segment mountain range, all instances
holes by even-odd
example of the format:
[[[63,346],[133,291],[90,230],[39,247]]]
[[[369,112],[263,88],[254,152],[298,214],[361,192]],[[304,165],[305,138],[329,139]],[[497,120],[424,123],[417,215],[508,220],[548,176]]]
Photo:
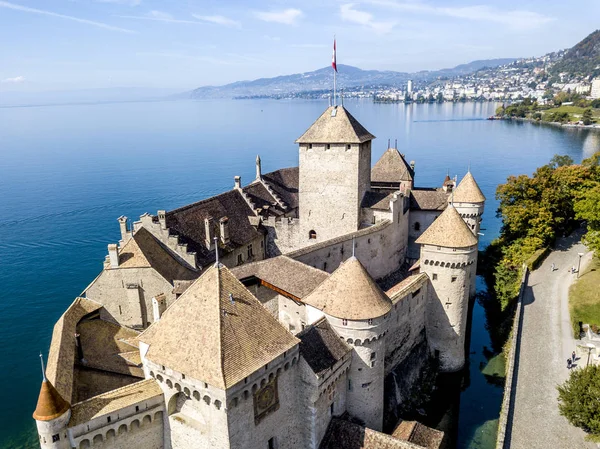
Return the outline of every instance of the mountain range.
[[[196,99],[231,98],[286,95],[303,92],[315,92],[331,90],[332,81],[332,68],[328,66],[314,71],[247,81],[240,81],[221,86],[203,86],[183,95],[185,97]],[[496,67],[513,62],[517,58],[500,58],[502,59],[479,60],[451,68],[434,71],[423,71],[412,73],[391,71],[365,70],[348,65],[338,64],[338,86],[345,88],[384,86],[395,86],[405,84],[410,79],[421,82],[428,82],[439,78],[459,76],[483,69]]]

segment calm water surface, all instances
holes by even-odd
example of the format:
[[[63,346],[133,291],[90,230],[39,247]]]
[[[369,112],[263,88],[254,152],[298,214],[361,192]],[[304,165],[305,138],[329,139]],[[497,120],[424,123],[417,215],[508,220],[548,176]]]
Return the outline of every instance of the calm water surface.
[[[0,447],[37,447],[32,416],[40,384],[39,350],[47,354],[53,326],[63,311],[101,270],[107,244],[119,239],[117,217],[123,214],[136,219],[141,213],[174,208],[213,195],[233,186],[233,175],[242,175],[242,182],[253,179],[255,154],[261,154],[264,172],[297,164],[297,148],[294,141],[328,106],[322,101],[250,101],[133,103],[0,109],[0,284],[3,290],[0,305]],[[482,120],[494,112],[495,104],[398,105],[348,101],[346,106],[377,138],[373,148],[373,162],[385,151],[388,139],[398,139],[398,147],[409,160],[416,160],[416,184],[420,186],[441,185],[446,172],[462,177],[469,165],[487,198],[482,246],[498,235],[499,223],[495,216],[494,188],[511,174],[530,173],[557,153],[568,154],[578,162],[599,147],[598,135],[587,132]],[[502,391],[481,372],[490,369],[484,347],[491,348],[482,306],[474,305],[469,384],[461,396],[458,441],[459,448],[493,448]]]

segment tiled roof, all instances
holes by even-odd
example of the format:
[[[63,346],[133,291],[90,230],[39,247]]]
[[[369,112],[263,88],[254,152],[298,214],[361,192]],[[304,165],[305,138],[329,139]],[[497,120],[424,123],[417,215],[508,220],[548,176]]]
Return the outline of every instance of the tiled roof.
[[[204,200],[166,213],[166,225],[170,231],[180,236],[181,241],[188,244],[188,249],[197,253],[196,257],[199,265],[205,266],[215,261],[214,250],[208,250],[205,244],[205,227],[204,218],[213,217],[214,235],[219,237],[219,220],[224,217],[229,217],[229,227],[230,243],[226,245],[219,242],[220,251],[230,252],[234,249],[247,244],[262,235],[248,218],[256,215],[238,190],[234,189]]]
[[[76,298],[75,300],[58,320],[54,327],[47,364],[46,375],[48,379],[56,388],[62,397],[68,401],[72,401],[73,393],[73,384],[74,368],[76,353],[76,348],[74,342],[74,336],[77,325],[82,318],[87,315],[97,311],[102,308],[101,304],[86,298]]]
[[[104,416],[129,406],[163,395],[163,392],[155,379],[147,379],[99,395],[73,405],[72,412],[68,427],[73,427],[88,422],[93,419]]]
[[[269,211],[269,215],[279,216],[284,214],[285,212],[268,190],[261,182],[253,182],[242,189],[256,208],[260,208],[265,209],[266,205]]]
[[[134,235],[124,246],[119,252],[119,268],[144,268],[149,267],[154,269],[164,278],[171,283],[175,280],[191,280],[197,278],[199,274],[185,266],[174,257],[169,250],[164,247],[148,230],[142,227]]]
[[[444,438],[444,432],[428,427],[416,421],[401,421],[393,432],[393,436],[399,439],[410,442],[427,449],[438,449],[442,446]]]
[[[398,297],[402,297],[404,293],[408,291],[416,285],[422,284],[428,279],[426,273],[421,273],[416,275],[408,277],[398,283],[390,288],[385,292],[388,297],[393,300]]]
[[[414,175],[413,171],[398,150],[394,148],[390,148],[383,153],[383,154],[371,170],[371,182],[382,183],[399,183],[402,181],[412,181]]]
[[[417,244],[424,244],[452,248],[466,248],[477,244],[477,239],[456,210],[451,204],[446,209],[423,233],[416,241]]]
[[[331,327],[324,317],[301,332],[297,336],[300,340],[300,353],[312,370],[318,377],[322,377],[325,372],[331,368],[352,350],[338,335]]]
[[[364,196],[360,207],[381,210],[389,210],[389,201],[393,198],[394,193],[383,192],[375,191],[367,191]]]
[[[296,140],[296,143],[362,143],[376,138],[370,133],[342,106],[334,106],[328,108],[310,127],[301,137]]]
[[[410,195],[410,208],[413,210],[443,210],[447,207],[449,194],[448,194],[441,189],[416,188],[411,190]]]
[[[221,389],[228,389],[300,342],[280,324],[225,266],[212,266],[166,310],[159,321],[151,325],[138,339],[150,345],[146,358],[160,364]]]
[[[243,265],[231,269],[232,274],[237,278],[241,280],[251,277],[256,277],[292,295],[298,299],[304,298],[330,275],[326,272],[315,268],[285,256],[277,256],[277,257]]]
[[[60,394],[48,380],[44,379],[42,383],[36,408],[33,414],[33,419],[40,421],[50,421],[62,415],[70,408],[70,404],[62,398]]]
[[[470,171],[464,176],[464,177],[458,185],[454,191],[453,200],[455,202],[476,203],[480,203],[485,201],[486,199]]]
[[[113,323],[99,319],[82,321],[77,327],[77,331],[80,335],[82,349],[84,357],[87,363],[87,367],[109,372],[139,377],[143,377],[143,371],[135,364],[129,363],[119,354],[132,351],[130,345],[122,341],[124,339],[128,340],[136,337],[140,332]]]
[[[348,421],[337,418],[333,418],[330,422],[326,433],[319,447],[321,449],[423,449],[422,447],[406,441],[401,440]]]
[[[298,199],[299,175],[299,171],[298,167],[292,167],[278,170],[262,175],[263,179],[288,206],[289,208],[293,209],[297,208],[299,204]]]
[[[344,262],[323,282],[310,294],[303,301],[331,316],[344,319],[355,320],[363,320],[380,317],[389,312],[391,308],[391,301],[371,277],[357,258],[353,256]]]

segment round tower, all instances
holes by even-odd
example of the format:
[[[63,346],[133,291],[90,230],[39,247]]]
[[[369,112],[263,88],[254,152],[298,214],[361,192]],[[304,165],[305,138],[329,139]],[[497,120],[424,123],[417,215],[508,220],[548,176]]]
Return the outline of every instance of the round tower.
[[[374,281],[356,257],[353,256],[347,260],[326,280],[304,300],[308,304],[321,310],[337,334],[353,348],[351,368],[348,374],[347,399],[347,410],[350,415],[363,421],[366,427],[381,431],[383,422],[384,400],[385,354],[386,348],[385,341],[389,315],[392,305],[390,300]]]
[[[37,404],[33,417],[36,421],[40,445],[41,449],[67,449],[71,448],[67,432],[67,426],[71,416],[70,404],[62,398],[60,394],[46,378],[42,359],[42,367],[43,379]]]
[[[429,344],[439,358],[440,370],[448,372],[457,371],[463,367],[465,360],[465,343],[467,318],[469,307],[470,286],[477,258],[477,240],[475,236],[452,205],[448,205],[447,209],[434,222],[416,241],[421,247],[420,265],[421,271],[427,274],[431,282],[426,322]]]
[[[482,220],[482,216],[484,212],[485,197],[479,187],[473,176],[469,170],[465,176],[458,185],[450,199],[455,208],[479,242],[480,224]],[[476,263],[471,266],[471,279],[469,292],[470,296],[474,296],[476,292]]]

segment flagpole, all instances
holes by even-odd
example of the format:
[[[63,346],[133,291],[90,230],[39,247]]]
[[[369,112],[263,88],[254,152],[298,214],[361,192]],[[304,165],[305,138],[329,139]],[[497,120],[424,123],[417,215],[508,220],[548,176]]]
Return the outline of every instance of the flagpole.
[[[337,72],[336,67],[332,66],[334,73],[334,106],[337,106]],[[336,37],[334,34],[334,52],[335,64],[336,62],[336,54],[335,56],[336,50]]]

